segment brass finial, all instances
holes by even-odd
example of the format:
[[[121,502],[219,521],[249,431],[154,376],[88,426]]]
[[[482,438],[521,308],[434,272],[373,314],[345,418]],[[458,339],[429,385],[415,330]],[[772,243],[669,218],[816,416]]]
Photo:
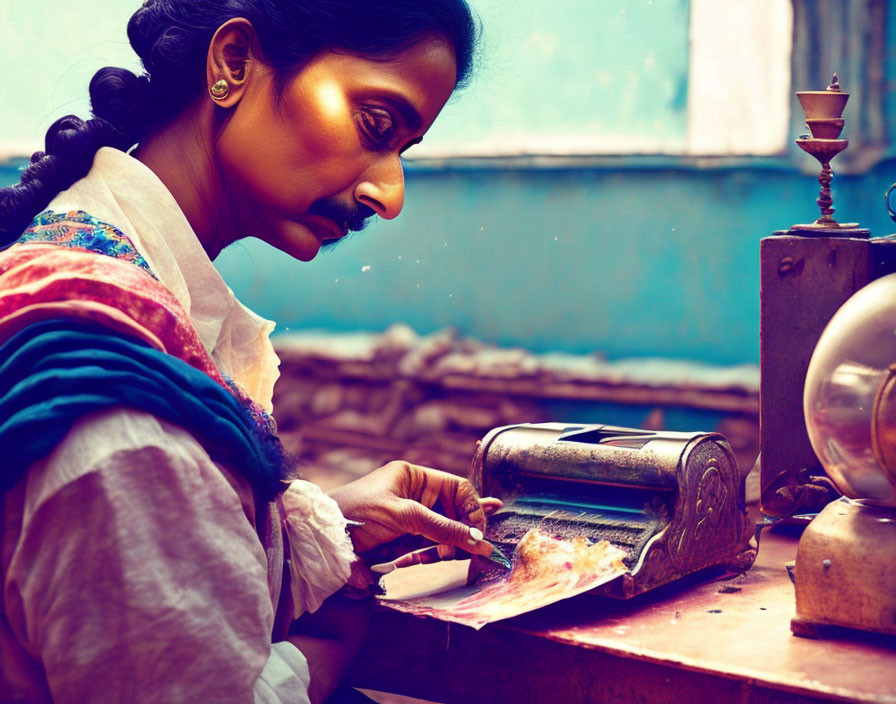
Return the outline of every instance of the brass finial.
[[[840,137],[845,121],[841,114],[851,94],[842,91],[837,74],[833,73],[831,84],[825,90],[813,91],[798,91],[796,95],[804,112],[811,135],[802,135],[795,141],[798,146],[819,161],[822,167],[819,177],[820,190],[817,202],[822,215],[813,223],[805,225],[795,225],[789,230],[791,234],[808,235],[868,237],[867,229],[858,227],[857,223],[837,223],[832,216],[834,210],[830,187],[833,176],[829,161],[848,146],[848,140]]]

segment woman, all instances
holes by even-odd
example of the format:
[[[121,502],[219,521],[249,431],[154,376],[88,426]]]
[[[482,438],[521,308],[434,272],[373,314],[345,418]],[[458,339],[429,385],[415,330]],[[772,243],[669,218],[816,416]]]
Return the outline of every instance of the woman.
[[[128,35],[147,72],[140,78],[123,69],[103,68],[90,83],[93,119],[61,118],[48,131],[45,153],[35,154],[20,184],[0,191],[0,450],[4,493],[0,555],[4,583],[0,636],[2,701],[323,701],[334,689],[352,651],[339,637],[358,631],[354,617],[325,618],[337,589],[369,585],[362,557],[410,532],[440,543],[443,558],[459,547],[473,554],[491,552],[480,532],[495,500],[480,500],[467,481],[397,461],[325,497],[314,485],[293,478],[268,415],[278,362],[267,336],[274,326],[240,305],[212,267],[210,260],[235,239],[254,235],[304,261],[372,216],[397,217],[404,199],[400,152],[420,140],[456,87],[469,73],[475,31],[464,0],[226,0],[149,0],[129,21]]]

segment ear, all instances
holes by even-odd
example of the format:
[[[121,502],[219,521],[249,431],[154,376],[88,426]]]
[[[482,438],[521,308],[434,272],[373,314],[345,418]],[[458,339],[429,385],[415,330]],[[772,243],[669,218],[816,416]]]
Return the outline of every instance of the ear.
[[[252,76],[260,66],[255,32],[251,23],[243,18],[235,18],[228,21],[218,28],[210,43],[207,59],[207,69],[206,88],[210,91],[212,86],[220,80],[226,81],[229,90],[226,97],[214,102],[219,106],[226,108],[232,107],[241,99]]]

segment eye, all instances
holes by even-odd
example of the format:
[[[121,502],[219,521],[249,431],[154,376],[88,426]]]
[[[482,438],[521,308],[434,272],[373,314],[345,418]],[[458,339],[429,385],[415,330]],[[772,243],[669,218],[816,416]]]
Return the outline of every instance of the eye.
[[[374,146],[379,147],[385,146],[389,141],[393,135],[395,130],[395,123],[391,114],[386,109],[375,107],[364,107],[359,112],[360,122],[363,134]]]

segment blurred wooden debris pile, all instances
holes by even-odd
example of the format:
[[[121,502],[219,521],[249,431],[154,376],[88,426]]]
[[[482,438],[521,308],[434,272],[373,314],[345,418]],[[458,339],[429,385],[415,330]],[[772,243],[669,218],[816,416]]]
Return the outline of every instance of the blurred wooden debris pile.
[[[717,413],[717,428],[688,428],[725,432],[741,462],[751,465],[756,456],[759,377],[757,365],[719,366],[669,359],[628,359],[608,361],[599,356],[559,353],[537,354],[521,349],[500,348],[444,330],[422,337],[405,325],[394,325],[383,333],[338,333],[304,332],[275,336],[274,342],[281,359],[281,377],[275,389],[275,416],[287,449],[298,456],[307,476],[328,488],[350,480],[390,460],[401,459],[466,475],[479,439],[492,428],[520,422],[582,421],[582,417],[558,417],[558,402],[567,409],[597,403],[646,408],[641,427],[662,428],[665,408],[689,408]]]

